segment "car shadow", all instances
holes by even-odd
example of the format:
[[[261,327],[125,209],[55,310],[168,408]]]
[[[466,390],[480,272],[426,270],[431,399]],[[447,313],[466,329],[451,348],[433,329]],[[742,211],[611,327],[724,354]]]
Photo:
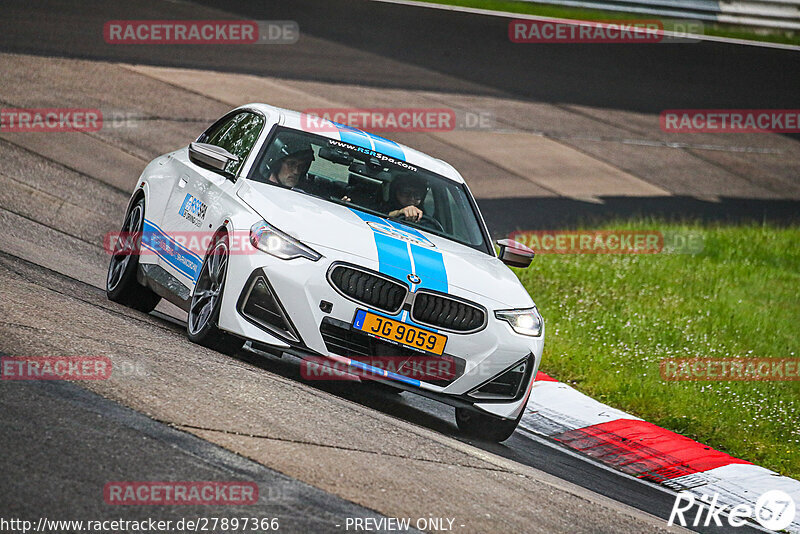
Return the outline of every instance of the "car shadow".
[[[451,436],[457,435],[459,431],[453,422],[443,418],[453,419],[452,408],[432,400],[422,398],[412,393],[401,392],[383,384],[368,381],[360,382],[338,379],[308,379],[302,376],[301,367],[295,359],[281,358],[261,352],[252,352],[247,349],[242,349],[232,356],[239,360],[264,370],[301,383],[308,386],[387,414]]]

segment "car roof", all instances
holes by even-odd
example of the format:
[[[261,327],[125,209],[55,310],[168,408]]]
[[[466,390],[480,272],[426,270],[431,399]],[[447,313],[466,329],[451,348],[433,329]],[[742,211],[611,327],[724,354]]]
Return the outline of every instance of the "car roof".
[[[346,142],[376,151],[441,175],[458,183],[465,183],[464,179],[450,164],[409,147],[359,129],[336,124],[314,116],[261,103],[252,103],[236,109],[255,109],[267,115],[279,115],[277,122],[283,126]],[[323,124],[330,125],[330,127],[319,127]]]

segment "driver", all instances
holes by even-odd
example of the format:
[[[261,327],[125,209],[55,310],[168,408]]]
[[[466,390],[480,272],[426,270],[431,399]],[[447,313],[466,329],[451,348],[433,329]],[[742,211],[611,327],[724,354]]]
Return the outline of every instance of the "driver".
[[[290,188],[296,188],[298,184],[307,174],[312,163],[315,159],[313,149],[308,142],[291,140],[284,144],[280,149],[277,154],[270,159],[268,181]]]
[[[423,209],[423,204],[428,191],[428,186],[427,182],[424,178],[414,175],[405,173],[397,176],[391,183],[389,189],[389,201],[383,206],[381,211],[386,212],[388,217],[404,217],[407,221],[417,222],[421,220],[424,214]]]

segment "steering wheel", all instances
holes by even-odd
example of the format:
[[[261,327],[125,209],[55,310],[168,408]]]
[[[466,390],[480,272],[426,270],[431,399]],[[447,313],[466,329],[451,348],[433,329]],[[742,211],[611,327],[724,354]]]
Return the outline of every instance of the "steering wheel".
[[[444,232],[444,229],[440,222],[434,218],[426,214],[422,214],[421,219],[416,224],[423,224],[438,230],[439,231]],[[406,219],[406,217],[402,213],[399,217]]]

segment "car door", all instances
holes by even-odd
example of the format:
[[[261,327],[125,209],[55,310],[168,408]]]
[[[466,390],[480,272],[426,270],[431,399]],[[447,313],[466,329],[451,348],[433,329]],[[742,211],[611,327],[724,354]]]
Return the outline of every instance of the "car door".
[[[232,162],[225,170],[228,176],[198,165],[189,159],[188,149],[181,152],[176,161],[179,178],[171,193],[163,220],[176,244],[174,258],[164,258],[165,268],[192,290],[199,274],[205,252],[212,235],[220,226],[222,221],[234,208],[235,198],[234,191],[240,170],[256,143],[265,123],[265,119],[261,114],[246,110],[240,110],[225,116],[207,130],[197,141],[222,147],[239,158],[239,162]]]

